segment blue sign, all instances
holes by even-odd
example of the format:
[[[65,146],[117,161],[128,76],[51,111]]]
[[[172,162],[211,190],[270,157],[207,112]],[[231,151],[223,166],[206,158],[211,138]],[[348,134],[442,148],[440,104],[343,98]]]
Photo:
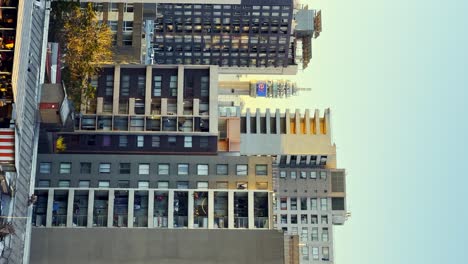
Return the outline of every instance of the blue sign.
[[[268,86],[267,85],[265,82],[258,82],[257,85],[257,96],[262,97],[266,97],[267,93]]]

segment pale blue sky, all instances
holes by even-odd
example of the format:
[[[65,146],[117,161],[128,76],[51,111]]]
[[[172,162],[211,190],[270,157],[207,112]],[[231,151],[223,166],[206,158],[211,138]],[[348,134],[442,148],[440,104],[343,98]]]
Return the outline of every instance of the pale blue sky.
[[[313,60],[308,69],[298,76],[300,85],[313,88],[313,92],[284,102],[270,101],[270,107],[315,108],[331,108],[334,140],[338,147],[338,166],[347,169],[348,207],[352,213],[351,219],[342,227],[335,228],[335,244],[336,264],[415,264],[466,263],[468,258],[468,228],[465,222],[468,217],[467,180],[468,148],[468,69],[468,1],[395,0],[391,1],[367,0],[338,1],[334,0],[301,0],[314,8],[321,8],[323,13],[323,33],[313,44]]]

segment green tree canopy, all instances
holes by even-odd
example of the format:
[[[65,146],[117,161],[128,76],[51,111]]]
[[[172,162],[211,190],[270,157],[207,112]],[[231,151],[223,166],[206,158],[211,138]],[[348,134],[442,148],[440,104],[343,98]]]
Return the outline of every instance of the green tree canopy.
[[[75,109],[79,110],[81,104],[95,98],[95,88],[89,83],[92,77],[97,75],[102,65],[111,63],[112,57],[112,33],[109,27],[105,24],[98,21],[96,13],[93,8],[90,2],[84,9],[74,6],[68,14],[64,14],[63,19],[63,29],[62,33],[64,44],[64,57],[65,71],[64,78],[68,92],[75,106]]]

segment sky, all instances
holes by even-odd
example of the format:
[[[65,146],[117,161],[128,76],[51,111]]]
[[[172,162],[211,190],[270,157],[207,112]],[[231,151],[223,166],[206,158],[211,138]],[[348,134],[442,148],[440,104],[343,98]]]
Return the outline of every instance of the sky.
[[[310,7],[322,10],[323,31],[320,37],[313,41],[313,58],[307,69],[296,76],[299,87],[311,87],[313,91],[285,101],[267,99],[259,102],[272,108],[326,109],[331,107],[333,140],[337,145],[338,167],[347,169],[347,206],[352,215],[344,226],[335,227],[335,264],[416,264],[465,263],[468,258],[468,228],[465,222],[468,218],[468,175],[466,171],[468,162],[468,107],[466,102],[468,98],[468,15],[468,1],[402,0],[358,0],[348,1],[326,0],[301,0]]]

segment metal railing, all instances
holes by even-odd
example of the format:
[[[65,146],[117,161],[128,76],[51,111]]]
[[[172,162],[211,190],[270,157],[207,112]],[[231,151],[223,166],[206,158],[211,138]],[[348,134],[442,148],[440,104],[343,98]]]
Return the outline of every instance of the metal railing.
[[[35,214],[37,215],[33,215],[33,226],[38,227],[42,227],[46,226],[46,215],[44,214]]]
[[[145,215],[141,216],[134,216],[134,221],[133,226],[136,227],[148,227],[148,217]]]
[[[208,217],[206,216],[195,216],[194,219],[194,223],[193,227],[196,228],[208,228]]]
[[[95,215],[93,218],[93,226],[102,227],[106,227],[107,225],[107,215]]]
[[[248,217],[234,217],[234,227],[237,228],[248,228]]]
[[[74,215],[73,218],[73,225],[76,226],[87,226],[87,215]]]
[[[188,217],[186,216],[174,216],[174,228],[181,227],[187,227],[188,225]]]
[[[269,228],[269,218],[267,217],[254,217],[254,224],[256,228]]]
[[[128,227],[128,216],[127,214],[123,215],[124,214],[118,215],[120,214],[114,214],[113,226],[116,227]]]
[[[166,216],[154,216],[153,219],[153,226],[156,228],[167,228],[168,226],[168,217]]]
[[[214,222],[215,220],[215,228],[228,228],[228,218],[227,216],[224,216],[220,217],[215,217]]]
[[[52,226],[66,226],[67,220],[67,215],[53,215],[52,220]]]

